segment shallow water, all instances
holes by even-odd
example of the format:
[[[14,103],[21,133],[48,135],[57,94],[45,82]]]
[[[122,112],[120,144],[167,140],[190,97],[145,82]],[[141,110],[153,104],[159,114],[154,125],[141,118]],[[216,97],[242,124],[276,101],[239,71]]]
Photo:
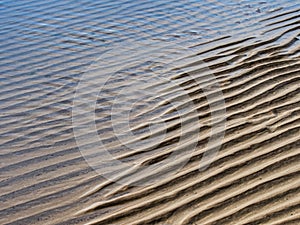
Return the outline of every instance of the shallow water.
[[[0,181],[0,224],[250,224],[299,224],[300,216],[299,138],[300,30],[300,5],[295,1],[278,0],[272,1],[123,1],[31,1],[0,1],[0,70],[0,152],[1,156]]]

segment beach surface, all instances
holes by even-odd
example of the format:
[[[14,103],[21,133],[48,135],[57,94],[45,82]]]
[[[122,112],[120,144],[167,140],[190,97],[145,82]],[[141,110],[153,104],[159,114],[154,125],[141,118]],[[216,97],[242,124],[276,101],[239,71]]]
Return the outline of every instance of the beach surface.
[[[240,225],[245,224],[300,225],[300,2],[295,0],[251,1],[220,0],[156,1],[94,1],[90,0],[0,1],[0,71],[0,224],[26,225],[37,224],[61,224],[134,225],[149,224],[172,225]]]

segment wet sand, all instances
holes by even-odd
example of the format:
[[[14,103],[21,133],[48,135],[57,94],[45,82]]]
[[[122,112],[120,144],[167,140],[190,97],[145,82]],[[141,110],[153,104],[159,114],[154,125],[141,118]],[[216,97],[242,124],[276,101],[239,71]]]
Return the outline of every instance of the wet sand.
[[[139,224],[216,224],[272,224],[277,225],[300,224],[300,45],[300,4],[295,1],[280,0],[270,1],[155,1],[121,1],[114,3],[107,1],[62,1],[54,0],[47,2],[32,0],[24,2],[1,1],[0,92],[0,152],[1,156],[0,175],[0,224],[112,224],[116,225]],[[81,132],[74,126],[74,103],[78,97],[84,104],[104,82],[104,73],[111,76],[96,99],[95,110],[95,127],[103,142],[101,147],[90,138],[93,131]],[[104,167],[106,175],[99,174],[99,160],[103,159],[104,148],[122,163],[130,163],[133,167]],[[130,101],[130,126],[135,135],[129,137],[121,115]],[[212,160],[205,161],[207,168],[199,171],[199,164],[207,152],[214,153]],[[91,75],[84,90],[77,90],[85,74]],[[160,165],[146,173],[141,170],[152,165]],[[90,121],[82,120],[77,123],[81,125]],[[168,161],[174,151],[176,156]],[[117,138],[115,129],[121,132]],[[119,93],[126,86],[126,92]],[[121,64],[120,70],[115,69]]]

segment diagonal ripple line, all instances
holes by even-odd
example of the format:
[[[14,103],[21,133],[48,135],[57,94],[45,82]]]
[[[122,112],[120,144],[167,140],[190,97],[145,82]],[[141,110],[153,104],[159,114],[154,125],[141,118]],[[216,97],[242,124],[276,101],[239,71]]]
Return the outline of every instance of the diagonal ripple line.
[[[92,63],[88,70],[83,74],[77,87],[73,102],[72,115],[73,130],[78,148],[88,164],[97,172],[109,180],[125,185],[147,186],[158,180],[176,173],[186,165],[196,147],[201,134],[200,130],[201,126],[198,117],[198,113],[191,97],[178,80],[171,78],[181,73],[187,73],[190,79],[196,82],[195,75],[189,73],[187,68],[183,68],[186,64],[185,60],[191,53],[192,49],[182,44],[172,43],[167,44],[156,40],[152,43],[146,42],[140,42],[124,43],[114,47]],[[212,162],[221,146],[224,135],[226,115],[225,104],[222,92],[218,86],[206,87],[197,82],[199,89],[203,91],[211,109],[211,135],[199,165],[200,170],[206,169]],[[120,152],[130,152],[134,155],[155,151],[165,145],[162,150],[166,152],[166,158],[146,165],[144,159],[133,158],[130,163],[117,159],[112,152],[113,148],[109,145],[117,146]],[[171,111],[179,114],[180,129],[179,134],[175,134],[178,139],[176,143],[169,146],[165,143],[171,139],[168,125],[164,116],[168,117]],[[100,111],[110,118],[110,124],[105,133],[98,134],[98,129],[96,121],[100,116],[96,113],[98,105],[100,101]],[[139,112],[138,106],[147,110],[142,112],[142,121],[133,122],[136,118],[131,119],[131,114]],[[134,134],[132,127],[142,123],[148,128],[141,131],[143,138],[138,134]],[[158,107],[163,101],[168,112],[159,113]],[[117,144],[112,141],[108,144],[104,141],[104,136],[117,140]],[[172,94],[180,92],[181,96],[179,100],[172,98]],[[126,80],[126,85],[118,85],[118,80]],[[210,73],[211,77],[218,83],[215,77]],[[187,114],[191,119],[186,119]]]

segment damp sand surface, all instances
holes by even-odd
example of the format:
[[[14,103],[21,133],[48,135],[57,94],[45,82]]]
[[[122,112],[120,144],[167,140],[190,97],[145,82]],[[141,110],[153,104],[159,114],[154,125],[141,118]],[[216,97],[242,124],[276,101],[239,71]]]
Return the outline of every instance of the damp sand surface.
[[[0,45],[0,159],[0,224],[80,224],[117,225],[158,224],[165,225],[212,224],[216,225],[259,224],[300,224],[300,2],[292,0],[254,1],[193,0],[187,1],[93,1],[89,0],[11,1],[0,1]],[[94,131],[75,129],[90,123],[85,105],[79,106],[74,120],[74,102],[83,103],[95,101],[93,123],[102,145],[93,138]],[[109,152],[121,165],[101,164],[104,152]],[[202,161],[207,152],[212,152],[213,160]],[[76,89],[86,75],[87,81],[82,89]],[[199,171],[201,163],[207,167]],[[146,172],[142,168],[156,168]],[[97,88],[103,91],[97,94]]]

